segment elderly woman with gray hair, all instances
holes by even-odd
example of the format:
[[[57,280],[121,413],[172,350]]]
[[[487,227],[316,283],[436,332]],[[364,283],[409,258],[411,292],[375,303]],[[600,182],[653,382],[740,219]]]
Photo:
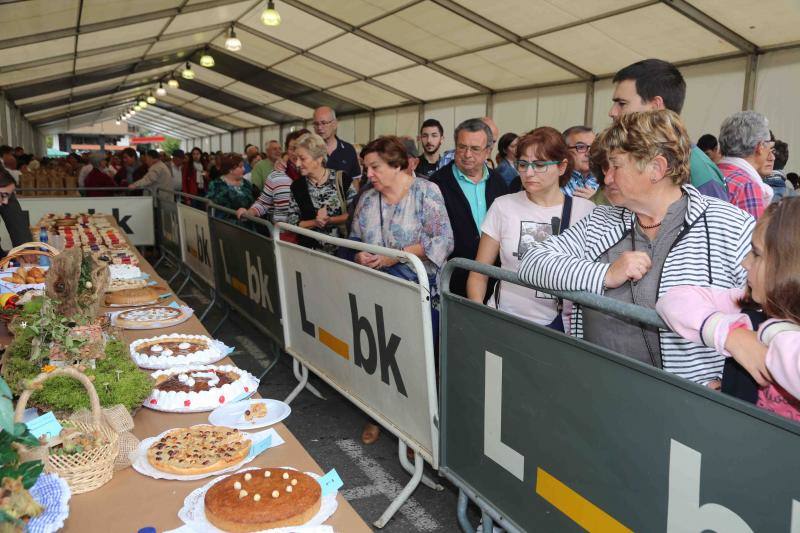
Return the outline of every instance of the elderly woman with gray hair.
[[[588,215],[559,235],[534,244],[525,255],[519,270],[520,279],[539,288],[566,291],[587,291],[625,302],[653,308],[658,298],[670,288],[681,285],[727,288],[743,287],[747,274],[741,263],[750,248],[750,239],[755,223],[753,217],[722,200],[703,195],[689,183],[691,142],[680,118],[670,110],[626,113],[594,140],[590,153],[591,170],[605,186],[605,192],[612,206],[598,206]],[[686,341],[677,334],[624,320],[576,304],[571,319],[571,333],[603,347],[701,384],[719,385],[725,357],[711,348]]]
[[[113,177],[103,170],[101,162],[105,161],[104,154],[95,152],[89,156],[89,163],[92,167],[85,179],[84,186],[88,189],[107,187],[116,187],[118,186]],[[92,190],[87,190],[85,194],[89,197],[100,197],[113,195],[112,191]]]
[[[341,171],[335,171],[326,167],[328,153],[325,141],[316,133],[307,133],[298,138],[295,150],[296,163],[300,171],[301,177],[290,185],[292,196],[289,207],[288,223],[336,237],[347,238],[345,226],[348,218],[346,196],[352,177]],[[298,241],[304,246],[320,249],[327,253],[335,253],[336,247],[309,238],[301,237]]]
[[[757,218],[761,216],[773,195],[772,188],[762,180],[772,174],[775,159],[774,144],[766,116],[753,111],[742,111],[734,114],[724,120],[721,126],[719,141],[722,158],[718,164],[727,184],[730,202]]]

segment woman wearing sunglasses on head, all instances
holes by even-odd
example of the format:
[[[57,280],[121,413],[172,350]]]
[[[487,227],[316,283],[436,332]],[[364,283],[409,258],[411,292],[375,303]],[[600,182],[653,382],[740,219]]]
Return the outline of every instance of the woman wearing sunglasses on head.
[[[583,198],[565,196],[561,189],[571,176],[572,164],[567,146],[559,132],[549,127],[541,127],[520,138],[517,143],[515,167],[519,175],[512,188],[520,181],[521,191],[497,198],[490,208],[481,227],[482,234],[476,258],[480,262],[493,265],[499,255],[502,268],[517,271],[524,255],[534,244],[562,231],[588,214],[595,207],[592,202]],[[564,331],[561,315],[561,302],[548,295],[513,284],[504,284],[500,282],[488,304],[530,321]],[[467,295],[472,300],[482,302],[488,280],[487,276],[471,271],[467,283]]]

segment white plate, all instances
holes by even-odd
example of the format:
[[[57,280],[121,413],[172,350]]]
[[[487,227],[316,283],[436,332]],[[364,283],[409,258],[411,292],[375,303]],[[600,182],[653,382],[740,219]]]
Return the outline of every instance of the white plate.
[[[215,409],[209,416],[209,422],[214,425],[230,427],[242,430],[247,430],[261,428],[276,424],[287,418],[291,413],[291,409],[289,405],[279,400],[267,399],[256,399],[252,400],[247,400],[226,404]],[[254,403],[261,403],[267,405],[267,416],[261,419],[255,419],[249,422],[244,419],[244,412]]]
[[[205,493],[216,483],[229,476],[222,476],[193,491],[184,499],[184,506],[179,510],[178,517],[193,531],[199,533],[224,533],[212,524],[206,519],[204,504]],[[320,511],[304,525],[266,530],[271,533],[290,533],[306,531],[319,531],[318,526],[320,526],[334,514],[338,508],[337,491],[321,498]],[[310,472],[305,473],[315,479],[322,477],[317,474]],[[251,470],[255,468],[247,468],[239,471]],[[288,469],[297,470],[290,467],[282,467]]]
[[[180,475],[162,471],[155,468],[151,465],[147,458],[147,452],[151,445],[173,429],[169,429],[156,436],[142,440],[136,450],[130,452],[129,459],[134,470],[142,474],[155,479],[162,479],[188,481],[202,479],[236,471],[259,456],[248,456],[238,463],[222,470],[202,474],[192,475]],[[243,433],[244,437],[256,443],[269,435],[272,437],[271,448],[281,445],[285,442],[273,428],[256,434]]]

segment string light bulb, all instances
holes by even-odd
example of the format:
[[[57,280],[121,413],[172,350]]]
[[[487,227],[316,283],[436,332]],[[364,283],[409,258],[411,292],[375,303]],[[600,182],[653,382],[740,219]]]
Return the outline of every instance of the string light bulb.
[[[237,37],[233,26],[230,27],[229,33],[224,45],[227,50],[234,52],[240,51],[242,47],[242,43]]]
[[[159,86],[156,90],[156,95],[161,97],[166,95],[167,93],[166,89],[163,86],[163,82],[159,82]]]
[[[182,78],[189,80],[191,80],[195,78],[195,73],[191,68],[191,67],[188,61],[185,68],[181,74]]]
[[[281,16],[275,8],[273,0],[268,0],[266,8],[262,11],[261,18],[262,23],[267,26],[278,26],[281,22]]]
[[[167,85],[171,88],[179,88],[179,83],[177,79],[173,76],[171,76],[167,83]]]
[[[121,125],[121,123],[122,117],[117,117],[116,121],[115,119],[115,124],[117,125]]]
[[[156,97],[150,92],[146,99],[147,103],[153,105],[151,104],[155,104],[157,101]]]
[[[213,56],[211,56],[209,52],[208,47],[206,47],[199,61],[201,66],[206,68],[210,68],[214,67],[215,63]]]

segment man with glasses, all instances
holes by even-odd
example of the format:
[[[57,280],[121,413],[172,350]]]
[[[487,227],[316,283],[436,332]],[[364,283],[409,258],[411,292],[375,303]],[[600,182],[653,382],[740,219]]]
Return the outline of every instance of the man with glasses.
[[[589,166],[589,152],[595,137],[593,130],[588,126],[578,125],[569,128],[563,132],[562,136],[569,149],[569,153],[573,163],[573,169],[570,179],[562,189],[564,195],[591,199],[600,187],[598,181],[591,173]]]
[[[327,106],[323,106],[316,109],[313,116],[313,126],[314,130],[326,143],[328,155],[326,167],[331,169],[344,171],[350,178],[361,175],[361,169],[355,149],[351,144],[341,140],[336,135],[338,123],[336,119],[335,111],[331,108]]]
[[[730,202],[749,213],[756,218],[760,217],[773,195],[772,189],[762,180],[772,173],[775,159],[774,144],[766,116],[753,111],[742,111],[733,114],[724,120],[721,126],[719,137],[719,145],[723,156],[718,165],[726,180]]]
[[[668,109],[680,114],[685,101],[686,86],[683,76],[675,66],[668,62],[657,59],[647,59],[632,64],[617,72],[613,80],[615,86],[609,116],[613,119],[630,112],[664,109]],[[723,176],[717,167],[701,149],[693,145],[690,154],[690,180],[692,185],[705,195],[728,200],[728,194]]]
[[[450,257],[476,258],[480,238],[480,228],[489,208],[496,198],[507,193],[508,189],[502,177],[487,165],[495,139],[492,130],[483,119],[474,118],[462,122],[455,130],[455,148],[453,162],[438,170],[430,180],[438,185],[442,193],[454,236],[454,249]],[[451,279],[450,290],[454,293],[466,297],[467,271],[456,270]]]

